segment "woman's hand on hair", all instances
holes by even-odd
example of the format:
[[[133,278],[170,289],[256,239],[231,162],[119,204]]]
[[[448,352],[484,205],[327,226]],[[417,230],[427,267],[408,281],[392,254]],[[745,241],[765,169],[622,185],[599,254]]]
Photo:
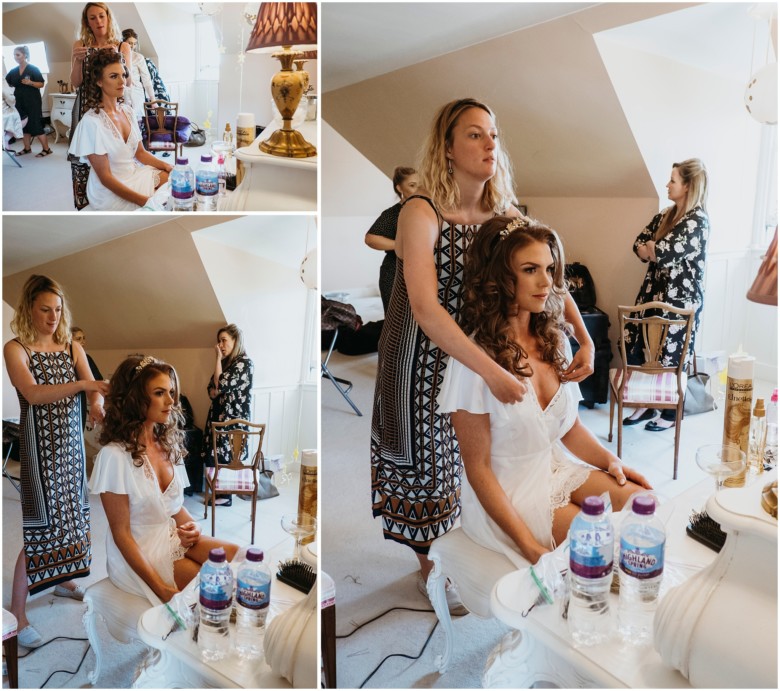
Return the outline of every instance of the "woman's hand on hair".
[[[188,549],[196,545],[199,540],[201,533],[201,529],[199,525],[193,521],[189,521],[182,524],[177,527],[177,533],[183,547]]]
[[[102,405],[98,404],[93,404],[90,408],[89,413],[88,420],[92,428],[102,423],[105,417],[105,412]]]
[[[497,365],[494,375],[484,378],[493,396],[501,402],[507,404],[517,403],[523,400],[527,390],[527,386],[525,382],[520,380],[501,367]]]
[[[72,52],[72,59],[78,62],[83,62],[85,58],[89,51],[88,47],[82,45],[80,46],[74,46]]]
[[[589,376],[594,372],[595,350],[592,344],[583,344],[580,348],[572,360],[568,368],[563,374],[562,381],[567,382],[580,382]]]
[[[105,380],[84,380],[84,391],[87,393],[96,392],[105,397],[110,392],[110,383]]]

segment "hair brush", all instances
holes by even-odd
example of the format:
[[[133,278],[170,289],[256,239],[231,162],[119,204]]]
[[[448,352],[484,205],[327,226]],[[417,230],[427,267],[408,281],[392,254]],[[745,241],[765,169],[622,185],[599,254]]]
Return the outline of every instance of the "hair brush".
[[[279,580],[286,584],[299,590],[304,593],[308,594],[316,580],[316,574],[313,568],[307,563],[293,559],[279,563],[279,568],[276,575]]]
[[[706,511],[696,512],[695,511],[691,514],[686,531],[689,536],[715,551],[720,552],[726,540],[726,533],[720,529],[720,525],[709,516]]]

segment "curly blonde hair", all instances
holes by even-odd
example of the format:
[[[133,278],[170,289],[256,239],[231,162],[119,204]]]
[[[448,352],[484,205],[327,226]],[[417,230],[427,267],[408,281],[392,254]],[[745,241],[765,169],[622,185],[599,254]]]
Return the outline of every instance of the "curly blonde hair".
[[[93,109],[98,114],[102,105],[102,90],[97,81],[102,80],[104,70],[107,66],[117,63],[121,63],[126,75],[127,71],[123,55],[112,48],[102,48],[89,55],[84,64],[84,79],[83,88],[85,109]],[[118,103],[124,103],[124,97],[118,97]]]
[[[543,312],[531,315],[530,330],[541,346],[542,359],[551,364],[560,376],[566,368],[565,350],[566,326],[564,318],[564,302],[566,291],[564,272],[565,262],[563,248],[555,231],[533,219],[508,233],[507,225],[518,220],[499,215],[483,224],[466,253],[465,259],[460,326],[500,365],[516,376],[530,377],[534,372],[527,360],[528,355],[514,339],[509,320],[515,297],[515,273],[511,263],[515,252],[535,242],[545,243],[550,249],[553,260],[553,284]]]
[[[56,344],[65,345],[71,341],[71,334],[70,329],[71,317],[64,291],[56,281],[44,275],[30,275],[24,286],[10,326],[22,344],[31,345],[37,340],[38,334],[33,324],[32,311],[35,300],[42,293],[52,293],[60,298],[62,310],[59,322],[52,338]]]
[[[423,150],[422,161],[419,170],[422,188],[429,194],[436,205],[444,210],[456,210],[460,204],[460,193],[457,185],[448,171],[447,150],[452,145],[452,131],[463,113],[472,108],[480,108],[489,114],[498,130],[498,125],[495,115],[488,106],[472,98],[465,98],[449,102],[440,109],[435,118]],[[497,146],[496,151],[497,166],[495,175],[485,184],[482,199],[483,209],[502,214],[515,201],[514,185],[511,163],[502,146]]]
[[[82,10],[80,29],[79,27],[79,38],[84,46],[90,47],[96,45],[96,39],[89,25],[88,18],[89,9],[92,7],[97,7],[103,10],[106,14],[108,22],[108,30],[107,39],[109,43],[117,45],[121,44],[121,33],[118,25],[108,5],[102,2],[88,2]]]
[[[106,398],[105,416],[99,442],[102,446],[114,442],[118,443],[131,453],[134,463],[138,467],[142,466],[146,447],[139,439],[145,421],[150,400],[146,390],[148,382],[157,375],[164,374],[170,377],[175,393],[173,406],[167,423],[157,423],[154,427],[154,440],[159,443],[169,460],[176,464],[182,463],[187,452],[184,446],[184,435],[181,430],[184,420],[180,399],[180,388],[177,374],[172,365],[138,354],[126,358],[115,371],[110,381],[110,390]]]

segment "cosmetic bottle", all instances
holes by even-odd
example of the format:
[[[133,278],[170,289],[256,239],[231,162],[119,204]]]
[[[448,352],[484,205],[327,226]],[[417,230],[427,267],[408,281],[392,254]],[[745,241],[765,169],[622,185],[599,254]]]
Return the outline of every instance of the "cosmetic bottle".
[[[766,442],[767,428],[766,412],[763,398],[757,398],[751,419],[747,460],[748,471],[754,474],[759,474],[763,472],[764,468],[764,451]]]

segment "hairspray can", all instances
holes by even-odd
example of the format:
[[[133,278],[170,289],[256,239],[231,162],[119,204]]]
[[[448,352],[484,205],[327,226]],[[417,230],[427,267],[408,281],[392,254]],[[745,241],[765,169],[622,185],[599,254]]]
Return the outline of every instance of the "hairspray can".
[[[299,514],[306,513],[315,518],[317,517],[317,476],[318,472],[317,463],[317,450],[306,449],[301,452],[301,457],[298,510]],[[302,539],[301,544],[308,544],[314,540],[314,534]]]
[[[755,358],[744,353],[740,352],[730,356],[728,363],[726,397],[724,419],[723,443],[737,446],[747,455],[748,451],[749,435],[752,407],[753,383],[753,371]],[[723,485],[730,487],[744,487],[746,471],[726,480]]]
[[[237,117],[236,134],[236,147],[239,148],[249,146],[255,139],[255,118],[253,113],[238,113]],[[236,187],[240,184],[244,175],[244,163],[237,159],[236,164]]]

